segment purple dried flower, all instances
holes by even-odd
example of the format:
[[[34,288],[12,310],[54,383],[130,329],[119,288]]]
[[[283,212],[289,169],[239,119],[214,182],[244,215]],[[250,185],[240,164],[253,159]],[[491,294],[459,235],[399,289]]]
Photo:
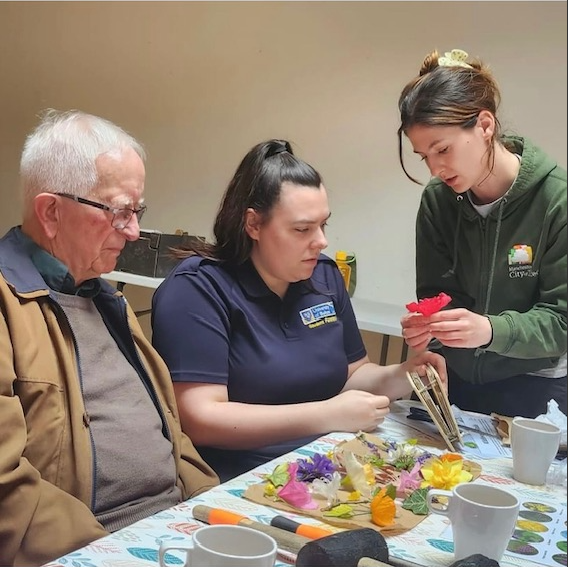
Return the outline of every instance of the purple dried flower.
[[[359,432],[356,436],[357,439],[368,448],[371,453],[379,457],[380,457],[381,453],[379,452],[385,447],[380,447],[380,446],[368,440],[364,432]]]
[[[296,479],[301,482],[310,482],[316,479],[331,479],[336,467],[332,461],[326,456],[322,454],[315,453],[311,459],[298,459],[298,469],[296,473]]]
[[[423,453],[419,455],[416,459],[416,462],[420,464],[421,466],[426,461],[435,455],[432,454],[427,451],[424,451]]]
[[[399,446],[399,442],[391,440],[387,441],[386,442],[386,450],[388,451],[390,450],[395,451]]]

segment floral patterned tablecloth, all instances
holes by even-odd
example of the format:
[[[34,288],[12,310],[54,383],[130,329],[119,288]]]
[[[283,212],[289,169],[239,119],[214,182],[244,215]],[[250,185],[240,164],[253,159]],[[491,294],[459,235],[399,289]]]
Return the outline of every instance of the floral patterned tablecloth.
[[[295,451],[221,485],[197,497],[131,525],[49,563],[44,567],[149,567],[158,565],[158,548],[162,542],[182,543],[201,523],[194,519],[191,512],[194,505],[203,504],[236,512],[262,523],[269,523],[271,518],[281,512],[252,502],[241,497],[248,486],[260,482],[263,474],[271,472],[278,463],[301,457],[310,457],[315,453],[325,453],[339,442],[353,438],[352,434],[334,433],[323,437]],[[448,533],[448,519],[438,515],[431,515],[411,530],[401,535],[386,537],[391,558],[426,567],[446,567],[453,562],[453,544]],[[475,482],[498,485],[516,494],[522,502],[540,503],[544,506],[558,510],[564,525],[560,528],[566,541],[566,489],[561,487],[534,487],[518,483],[512,479],[512,461],[506,458],[480,460],[483,469],[481,475]],[[408,427],[400,420],[387,419],[375,433],[385,440],[405,441],[410,438],[418,438],[419,444],[432,451],[427,437]],[[508,551],[500,563],[501,567],[534,567],[538,565],[567,565],[551,559],[552,551],[546,562]],[[310,518],[287,514],[291,517],[303,523],[322,525]],[[176,557],[168,555],[172,567],[182,567],[182,561]],[[275,567],[283,567],[289,564],[278,560]],[[400,411],[405,411],[404,403],[399,406]]]

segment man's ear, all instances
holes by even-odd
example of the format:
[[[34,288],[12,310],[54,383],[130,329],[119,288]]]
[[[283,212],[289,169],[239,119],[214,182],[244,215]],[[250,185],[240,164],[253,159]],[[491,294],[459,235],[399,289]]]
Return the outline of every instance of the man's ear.
[[[245,213],[245,229],[249,237],[253,240],[258,240],[258,236],[262,221],[261,215],[253,208],[248,208]]]
[[[33,205],[37,221],[42,228],[46,236],[51,239],[56,236],[60,223],[61,216],[60,203],[60,198],[52,193],[40,193],[34,198]]]

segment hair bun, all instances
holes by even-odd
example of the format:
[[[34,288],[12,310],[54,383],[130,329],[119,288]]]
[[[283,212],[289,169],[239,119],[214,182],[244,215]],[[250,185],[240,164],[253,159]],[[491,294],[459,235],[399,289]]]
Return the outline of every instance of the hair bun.
[[[293,155],[292,149],[288,141],[284,140],[273,140],[270,145],[265,158],[269,158],[281,153],[287,152]]]

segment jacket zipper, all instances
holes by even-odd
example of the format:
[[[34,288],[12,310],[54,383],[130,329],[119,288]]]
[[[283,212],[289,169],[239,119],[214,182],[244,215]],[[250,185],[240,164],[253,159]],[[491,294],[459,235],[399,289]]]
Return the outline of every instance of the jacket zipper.
[[[484,313],[484,307],[487,296],[488,275],[490,267],[489,252],[491,248],[490,244],[490,232],[487,226],[487,218],[479,218],[479,227],[481,235],[481,243],[482,247],[480,256],[481,260],[480,273],[480,278],[478,290],[478,305],[482,307],[483,315]],[[483,356],[485,351],[476,347],[473,363],[472,375],[474,375],[475,383],[479,383],[480,368]]]

